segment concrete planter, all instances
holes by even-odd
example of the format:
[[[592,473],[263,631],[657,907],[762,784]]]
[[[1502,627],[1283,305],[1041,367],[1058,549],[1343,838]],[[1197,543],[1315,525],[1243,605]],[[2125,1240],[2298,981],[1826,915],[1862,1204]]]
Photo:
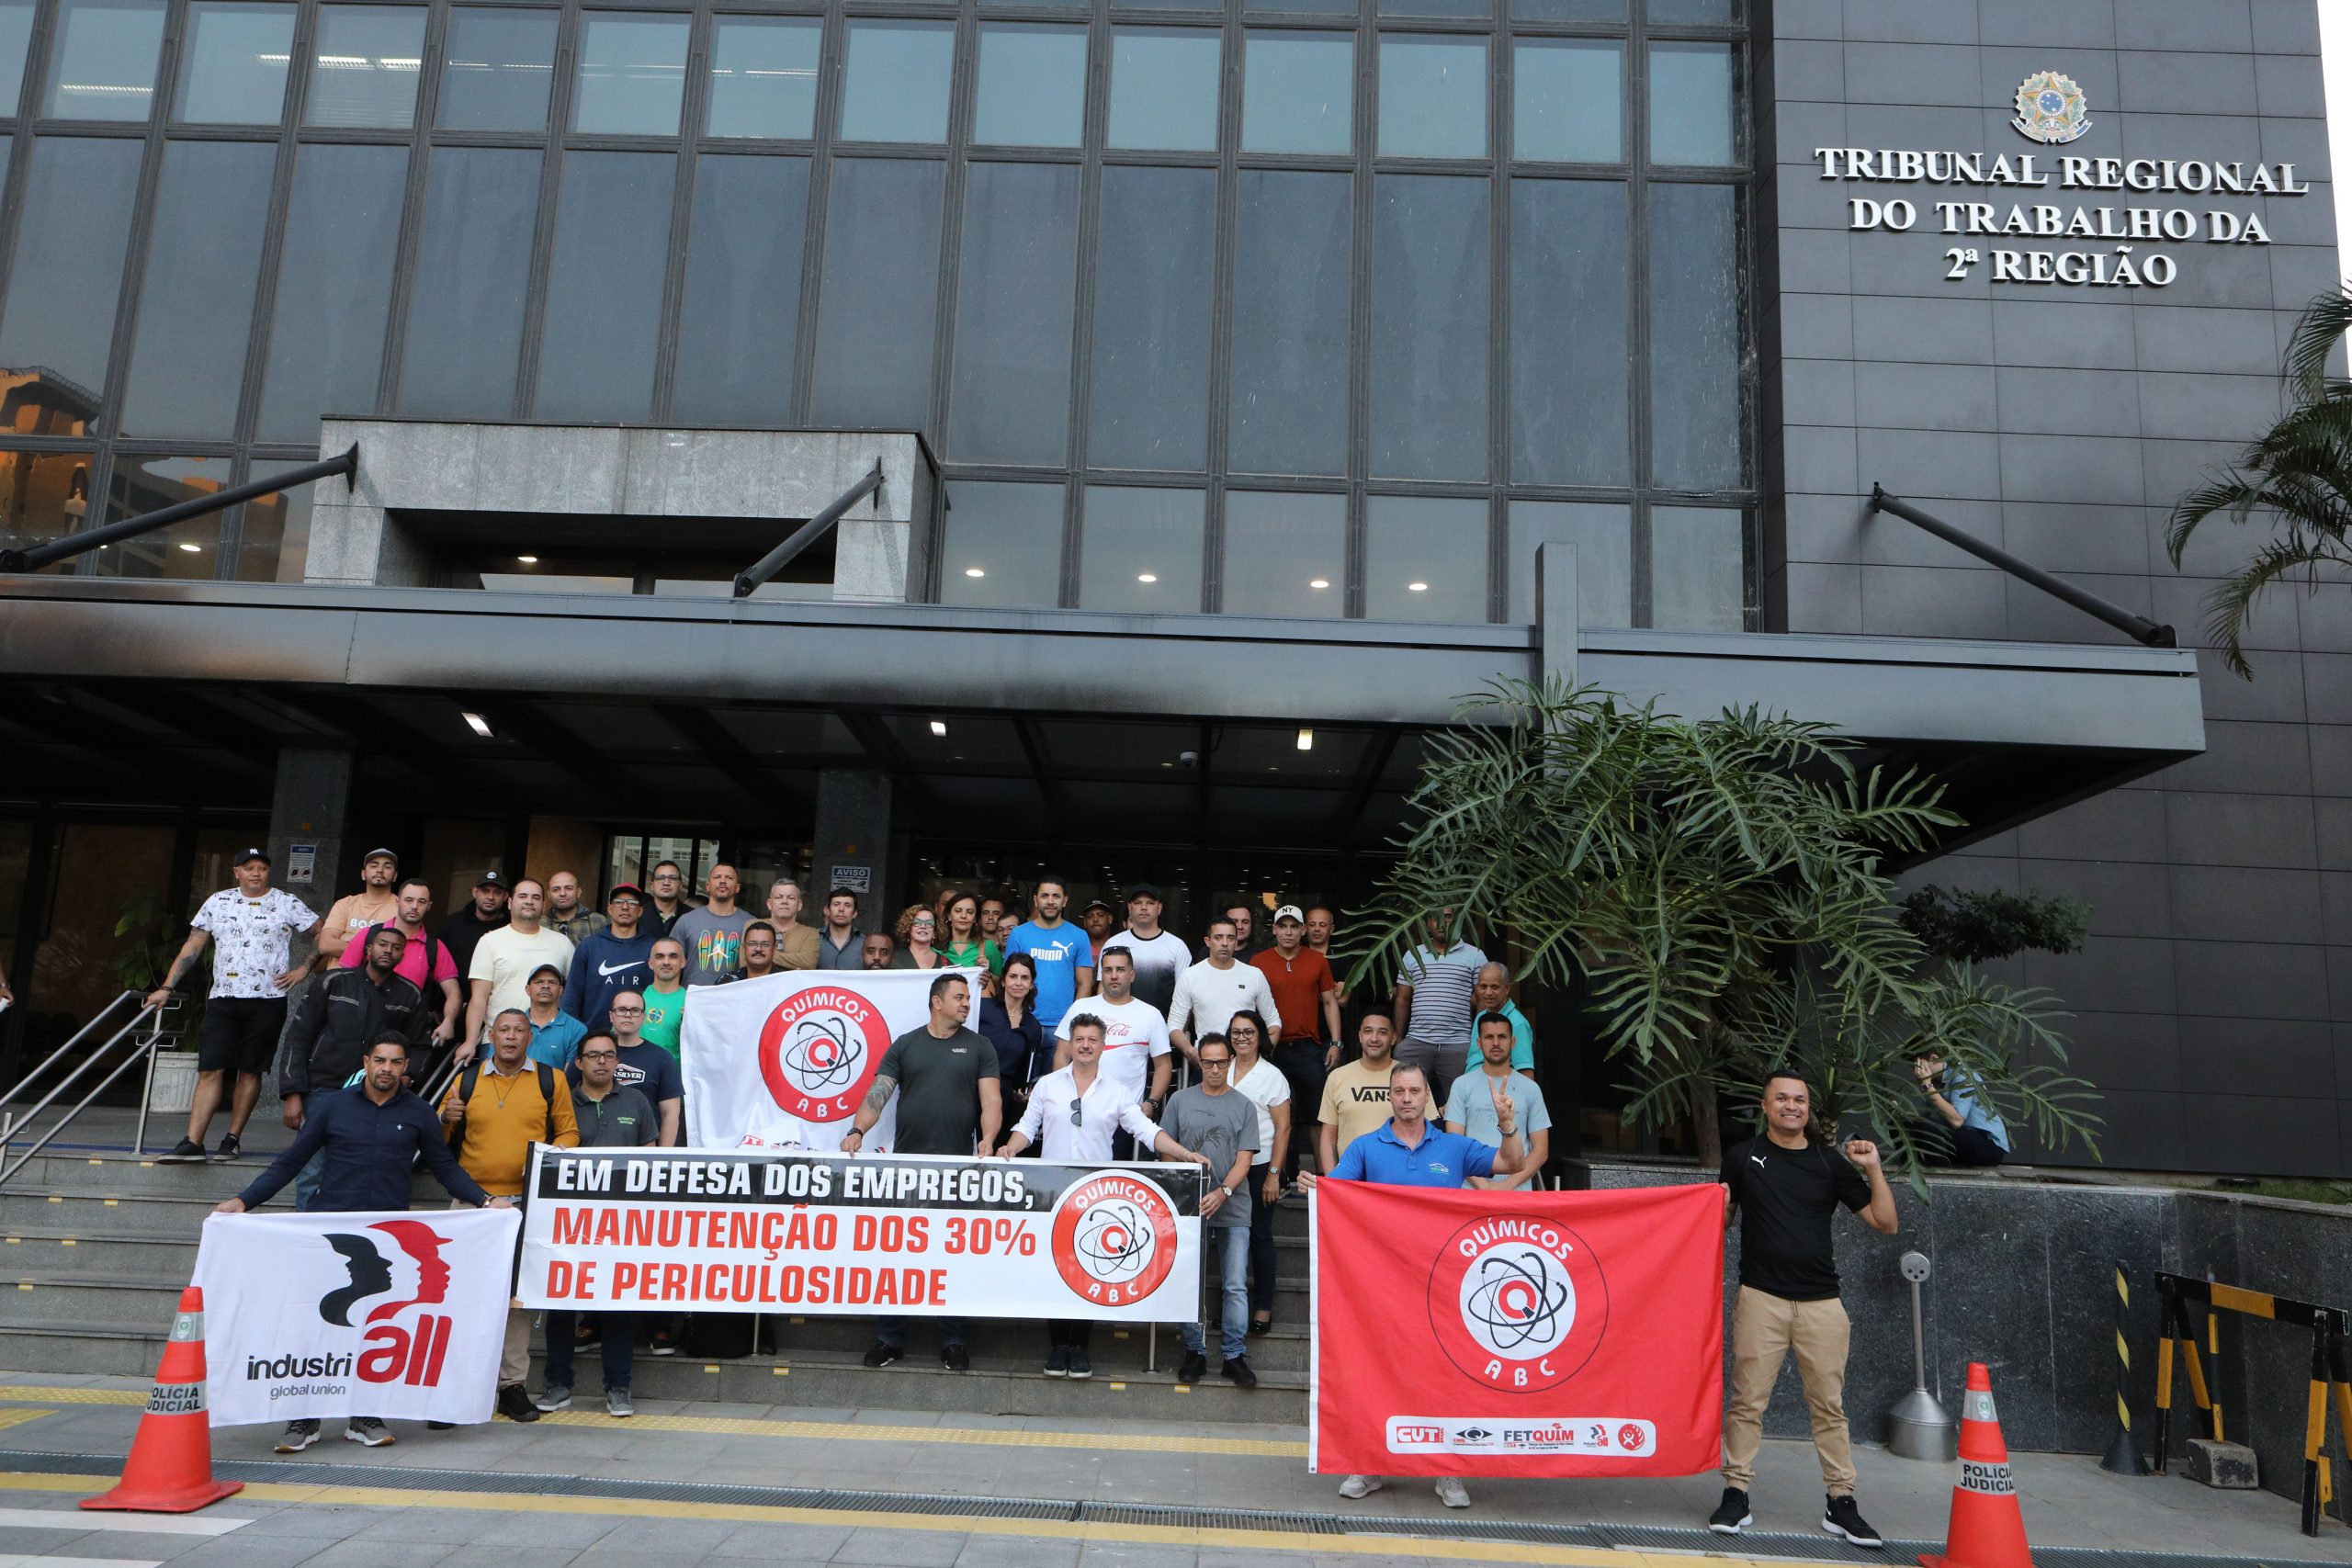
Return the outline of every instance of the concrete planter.
[[[164,1049],[156,1052],[147,1106],[151,1111],[185,1113],[191,1109],[198,1076],[198,1059],[195,1051]]]

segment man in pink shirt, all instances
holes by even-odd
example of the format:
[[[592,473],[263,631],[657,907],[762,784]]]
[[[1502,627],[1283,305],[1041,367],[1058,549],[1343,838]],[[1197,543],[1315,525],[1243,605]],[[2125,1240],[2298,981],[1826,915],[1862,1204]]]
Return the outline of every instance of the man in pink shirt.
[[[435,1047],[446,1045],[455,1035],[461,1021],[456,961],[449,948],[428,932],[425,922],[433,905],[430,885],[419,877],[408,877],[398,886],[396,913],[390,924],[402,932],[408,942],[394,972],[415,983],[430,1001],[437,991],[440,998],[440,1019],[430,1037]],[[339,967],[359,967],[365,963],[365,948],[369,928],[363,928],[353,936],[339,959]]]

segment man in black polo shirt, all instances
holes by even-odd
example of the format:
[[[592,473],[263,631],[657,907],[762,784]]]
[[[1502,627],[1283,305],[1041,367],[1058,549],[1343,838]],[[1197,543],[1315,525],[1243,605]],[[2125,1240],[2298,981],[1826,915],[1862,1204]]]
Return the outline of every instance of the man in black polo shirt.
[[[999,1060],[995,1046],[965,1024],[970,1010],[970,987],[961,974],[941,974],[930,985],[927,1025],[898,1037],[884,1055],[872,1086],[840,1148],[855,1155],[894,1095],[899,1099],[895,1153],[968,1157],[994,1150],[1002,1121]],[[868,1368],[884,1368],[901,1357],[909,1333],[905,1317],[884,1317],[876,1322],[876,1338],[863,1359]],[[943,1316],[939,1321],[942,1365],[951,1371],[968,1370],[965,1318]]]
[[[1794,1073],[1775,1073],[1764,1085],[1765,1133],[1729,1148],[1720,1176],[1741,1223],[1740,1281],[1733,1325],[1733,1389],[1724,1416],[1724,1497],[1708,1524],[1717,1533],[1736,1534],[1752,1521],[1748,1494],[1761,1438],[1761,1418],[1785,1357],[1795,1353],[1826,1493],[1822,1529],[1858,1546],[1879,1547],[1882,1540],[1860,1516],[1853,1496],[1856,1480],[1842,1399],[1849,1334],[1849,1318],[1839,1300],[1831,1224],[1839,1205],[1854,1211],[1873,1230],[1891,1236],[1898,1230],[1895,1205],[1874,1144],[1851,1138],[1840,1152],[1814,1138],[1809,1089]]]

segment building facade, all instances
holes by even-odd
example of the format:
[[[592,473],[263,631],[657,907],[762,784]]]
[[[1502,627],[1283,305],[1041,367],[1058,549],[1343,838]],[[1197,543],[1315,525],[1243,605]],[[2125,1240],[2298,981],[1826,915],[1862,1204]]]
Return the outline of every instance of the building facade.
[[[2109,1161],[2161,1168],[2335,1172],[2352,1153],[2352,892],[2344,658],[2352,609],[2324,595],[2264,607],[2256,682],[2127,636],[1868,504],[1873,484],[2195,640],[2199,595],[2246,545],[2220,529],[2175,573],[2161,545],[2171,498],[2277,413],[2277,355],[2299,307],[2336,282],[2314,0],[1396,0],[631,6],[254,0],[30,0],[0,7],[0,79],[17,82],[0,215],[3,547],[19,548],[358,447],[358,469],[1,581],[1,938],[33,1044],[108,994],[101,939],[135,895],[176,908],[255,830],[305,854],[322,897],[379,840],[400,846],[449,904],[487,866],[611,883],[663,856],[868,886],[870,921],[941,886],[1060,870],[1092,894],[1156,880],[1192,923],[1220,900],[1362,896],[1430,731],[1495,674],[1557,673],[1702,714],[1736,700],[1828,718],[1949,782],[1971,823],[1919,878],[2081,896],[2098,910],[2087,952],[2016,967],[2075,1006],[2078,1067],[2109,1095]],[[776,581],[734,598],[734,575],[875,466],[884,483]],[[1562,1074],[1608,1143],[1607,1089],[1564,1042]]]

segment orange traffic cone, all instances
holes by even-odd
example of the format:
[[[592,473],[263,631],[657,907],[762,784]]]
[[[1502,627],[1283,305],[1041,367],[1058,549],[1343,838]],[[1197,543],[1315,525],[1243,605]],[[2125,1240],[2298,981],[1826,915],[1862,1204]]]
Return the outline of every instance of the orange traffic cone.
[[[1984,1364],[1970,1365],[1959,1444],[1961,1472],[1955,1485],[1943,1554],[1920,1554],[1922,1568],[2034,1568]]]
[[[244,1483],[218,1481],[212,1475],[205,1392],[202,1292],[192,1285],[184,1290],[151,1395],[119,1484],[102,1495],[81,1500],[82,1508],[172,1513],[193,1512],[242,1490]]]

